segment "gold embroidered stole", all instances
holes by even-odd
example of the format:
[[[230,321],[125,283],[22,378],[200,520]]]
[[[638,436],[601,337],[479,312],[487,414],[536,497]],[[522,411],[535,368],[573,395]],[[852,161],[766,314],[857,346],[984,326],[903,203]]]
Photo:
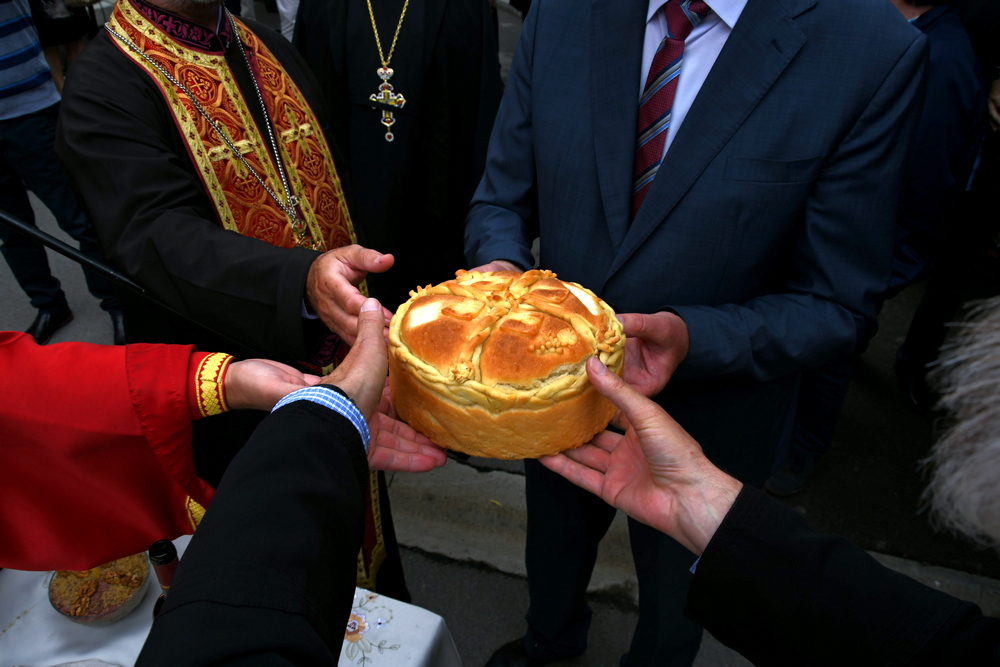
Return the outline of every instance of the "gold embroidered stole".
[[[238,33],[248,53],[254,53],[259,70],[258,85],[267,107],[292,192],[300,197],[299,212],[312,237],[298,244],[287,216],[224,142],[183,92],[148,62],[116,39],[111,39],[121,51],[147,73],[161,91],[223,228],[285,248],[303,245],[325,250],[355,243],[356,238],[332,156],[318,122],[303,95],[272,54],[255,35],[237,20]],[[193,50],[176,42],[126,1],[118,1],[109,20],[112,28],[136,44],[142,51],[189,88],[198,101],[223,128],[251,166],[280,197],[284,197],[280,176],[269,150],[269,139],[260,132],[223,56]]]
[[[319,124],[303,95],[264,44],[237,19],[238,35],[248,52],[254,53],[259,71],[258,84],[268,110],[292,192],[300,197],[299,212],[312,234],[304,243],[297,243],[287,215],[253,177],[179,88],[148,62],[116,39],[111,41],[155,82],[162,94],[223,227],[279,247],[312,246],[321,251],[356,243],[356,237],[331,152]],[[227,133],[249,164],[279,196],[284,196],[280,177],[268,148],[269,140],[261,134],[223,56],[205,53],[179,45],[127,1],[118,0],[108,23],[187,87]],[[377,572],[386,555],[377,472],[370,472],[364,544],[358,559],[357,585],[375,590]],[[205,509],[189,498],[187,507],[193,528],[199,524]],[[359,289],[368,293],[363,282]]]

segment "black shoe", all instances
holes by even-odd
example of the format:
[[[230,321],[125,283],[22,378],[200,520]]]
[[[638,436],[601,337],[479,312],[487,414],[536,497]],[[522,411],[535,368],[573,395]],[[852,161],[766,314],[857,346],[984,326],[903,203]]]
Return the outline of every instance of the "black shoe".
[[[521,637],[502,646],[491,656],[485,667],[541,667],[549,662],[539,661],[531,658],[528,654],[525,647],[525,638]]]
[[[126,342],[124,321],[121,311],[116,310],[108,311],[113,325],[113,343],[116,345],[124,345]]]
[[[73,314],[67,305],[63,309],[55,311],[39,311],[35,319],[25,332],[34,337],[35,341],[40,345],[47,343],[54,333],[67,324],[73,319]]]

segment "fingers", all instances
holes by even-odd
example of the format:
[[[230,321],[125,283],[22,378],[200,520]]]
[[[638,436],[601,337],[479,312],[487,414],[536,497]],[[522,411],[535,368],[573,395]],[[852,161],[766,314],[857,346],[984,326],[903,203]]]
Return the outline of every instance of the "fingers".
[[[607,471],[610,460],[610,451],[613,450],[613,446],[609,449],[605,449],[591,444],[587,444],[580,447],[562,452],[568,458],[590,469],[603,473]]]
[[[355,244],[334,250],[338,258],[346,265],[356,271],[368,273],[369,272],[380,273],[390,269],[394,262],[394,255],[381,253],[376,250]]]
[[[308,303],[319,316],[327,327],[339,335],[349,344],[354,344],[357,330],[356,318],[365,299],[358,287],[369,272],[379,273],[388,270],[394,263],[394,256],[357,245],[351,245],[326,252],[319,256],[310,268],[306,286],[306,298]],[[393,315],[390,311],[385,310],[386,321]]]
[[[627,339],[636,338],[659,343],[667,339],[669,332],[666,322],[672,314],[663,312],[651,313],[653,314],[631,313],[621,313],[616,314],[623,327],[623,332]]]
[[[623,327],[623,332],[627,339],[634,337],[643,337],[640,335],[645,329],[645,320],[642,315],[634,313],[618,313],[617,316]]]
[[[563,477],[572,483],[600,497],[602,493],[604,477],[603,473],[592,469],[581,463],[570,458],[566,453],[550,456],[539,457],[539,462],[547,468]],[[589,447],[585,444],[581,449]]]
[[[603,431],[594,437],[590,444],[607,452],[612,452],[624,436],[610,431]]]
[[[384,431],[390,434],[394,437],[395,441],[400,443],[400,446],[406,447],[413,443],[417,445],[428,445],[444,454],[443,450],[435,444],[426,436],[418,432],[407,424],[393,417],[380,413],[377,414],[380,432]]]
[[[447,459],[445,452],[427,438],[410,427],[380,413],[375,416],[379,420],[378,428],[372,430],[377,433],[369,449],[369,466],[374,469],[390,471],[425,472],[444,465]]]

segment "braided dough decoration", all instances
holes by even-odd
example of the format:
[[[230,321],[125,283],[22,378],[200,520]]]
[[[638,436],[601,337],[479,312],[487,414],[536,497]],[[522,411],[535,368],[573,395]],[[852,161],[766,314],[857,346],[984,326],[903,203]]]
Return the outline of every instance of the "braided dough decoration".
[[[389,326],[389,364],[392,399],[399,416],[438,444],[470,455],[504,459],[533,458],[577,447],[605,428],[616,408],[593,388],[585,372],[586,359],[596,355],[617,374],[622,372],[625,337],[613,310],[594,294],[576,283],[560,281],[552,271],[534,270],[523,273],[458,271],[454,280],[412,291],[410,299],[399,307]]]

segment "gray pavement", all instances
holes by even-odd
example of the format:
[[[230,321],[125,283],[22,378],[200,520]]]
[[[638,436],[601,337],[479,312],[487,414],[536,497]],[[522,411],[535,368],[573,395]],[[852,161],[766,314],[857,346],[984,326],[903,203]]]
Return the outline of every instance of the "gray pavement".
[[[960,540],[932,531],[920,509],[919,493],[925,484],[918,466],[934,436],[934,417],[908,413],[897,399],[891,369],[893,355],[920,294],[919,287],[908,290],[888,304],[883,313],[880,332],[859,364],[834,446],[809,491],[788,501],[819,529],[841,533],[862,545],[888,566],[953,595],[976,602],[990,615],[1000,615],[1000,561],[995,553],[980,551]],[[521,463],[474,460],[467,462],[450,461],[446,467],[426,475],[395,474],[390,479],[390,493],[408,581],[415,603],[444,616],[466,665],[481,666],[497,646],[524,633],[523,615],[528,601],[523,562],[525,520]],[[605,539],[590,590],[594,613],[590,648],[584,657],[564,664],[585,667],[614,666],[627,647],[637,617],[635,576],[631,563],[624,521],[620,516]],[[53,342],[74,340],[111,344],[110,320],[86,290],[78,265],[50,252],[53,272],[61,279],[75,315],[74,321],[55,335]],[[0,261],[0,330],[24,330],[35,315],[4,263]],[[737,667],[749,663],[707,635],[696,663],[699,667]],[[517,13],[500,0],[501,59],[506,72],[520,23]],[[37,200],[33,200],[42,228],[69,242]],[[258,20],[271,20],[258,1]]]

